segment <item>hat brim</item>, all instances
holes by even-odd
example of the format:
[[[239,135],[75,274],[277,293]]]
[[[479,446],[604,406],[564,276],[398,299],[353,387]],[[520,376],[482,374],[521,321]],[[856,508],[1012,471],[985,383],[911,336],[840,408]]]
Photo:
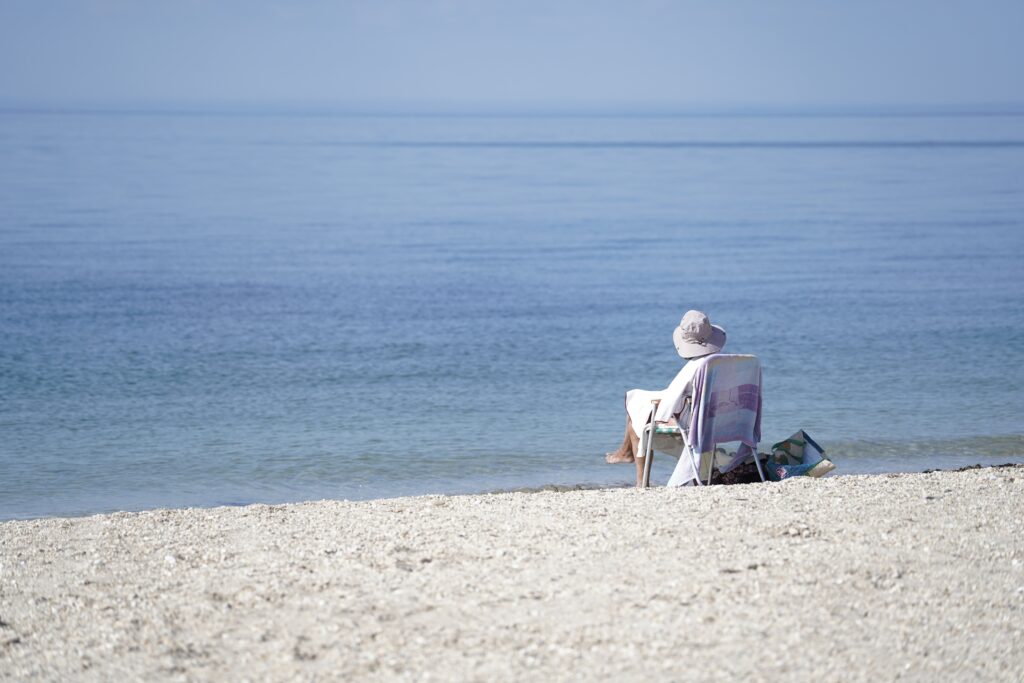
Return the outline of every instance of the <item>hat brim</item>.
[[[721,326],[711,325],[712,330],[709,341],[702,343],[684,340],[681,328],[677,327],[673,333],[673,340],[678,354],[683,358],[688,360],[719,352],[724,346],[726,342],[726,332]]]

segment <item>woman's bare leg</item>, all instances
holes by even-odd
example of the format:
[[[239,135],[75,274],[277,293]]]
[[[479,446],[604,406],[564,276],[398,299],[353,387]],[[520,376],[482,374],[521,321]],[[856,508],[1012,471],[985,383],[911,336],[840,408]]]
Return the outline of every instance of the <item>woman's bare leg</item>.
[[[627,416],[627,420],[623,442],[615,452],[606,454],[606,462],[613,464],[618,463],[623,463],[634,462],[636,454],[639,438],[634,434],[630,418]]]
[[[645,461],[645,457],[639,454],[640,437],[636,435],[632,427],[631,419],[627,418],[626,429],[622,445],[613,453],[606,454],[606,461],[610,463],[623,463],[634,462],[636,469],[636,483],[639,487],[643,482],[643,476]],[[653,466],[653,453],[652,451],[651,460]]]

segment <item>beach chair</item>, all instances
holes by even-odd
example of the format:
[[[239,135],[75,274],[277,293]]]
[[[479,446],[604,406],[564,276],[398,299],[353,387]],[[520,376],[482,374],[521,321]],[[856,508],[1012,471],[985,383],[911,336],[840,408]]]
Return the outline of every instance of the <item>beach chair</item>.
[[[761,397],[761,366],[755,355],[717,354],[708,358],[694,377],[694,391],[677,417],[678,425],[648,423],[642,431],[640,449],[645,455],[642,487],[649,487],[651,466],[655,449],[675,456],[679,450],[679,461],[667,485],[673,486],[694,483],[698,485],[710,484],[715,466],[726,472],[752,455],[761,480],[765,482],[765,475],[757,455],[757,447],[760,437]],[[717,461],[718,443],[741,442],[736,454],[723,463]],[[655,415],[660,399],[653,399],[651,415]],[[700,479],[706,470],[706,483]]]

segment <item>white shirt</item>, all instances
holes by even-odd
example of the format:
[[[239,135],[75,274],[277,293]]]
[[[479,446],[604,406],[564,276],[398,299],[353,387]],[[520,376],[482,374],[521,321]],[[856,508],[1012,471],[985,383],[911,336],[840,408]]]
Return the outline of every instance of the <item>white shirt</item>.
[[[630,417],[634,432],[639,436],[651,417],[651,401],[655,399],[661,400],[653,420],[657,422],[667,422],[682,411],[686,399],[693,394],[693,379],[699,369],[711,355],[688,361],[665,390],[654,391],[635,389],[626,392],[626,410]]]

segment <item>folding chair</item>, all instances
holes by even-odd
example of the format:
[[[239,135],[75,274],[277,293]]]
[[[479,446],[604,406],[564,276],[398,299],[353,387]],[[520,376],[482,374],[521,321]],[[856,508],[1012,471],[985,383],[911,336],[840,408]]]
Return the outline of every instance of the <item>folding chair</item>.
[[[652,420],[643,428],[640,445],[645,458],[642,487],[649,487],[655,442],[658,437],[670,437],[676,442],[682,441],[677,470],[683,465],[682,458],[687,458],[692,466],[692,477],[682,477],[701,485],[709,485],[715,468],[717,444],[738,441],[742,443],[736,455],[726,466],[736,466],[752,453],[761,482],[765,481],[765,475],[756,452],[760,434],[761,390],[761,370],[759,361],[755,356],[732,354],[717,354],[709,358],[695,376],[692,396],[688,397],[680,414],[676,416],[678,425],[656,424],[653,419],[661,399],[652,399]],[[707,483],[700,481],[705,458],[707,467]],[[678,446],[669,451],[662,440],[662,451],[674,456]],[[695,410],[693,399],[700,401]],[[670,482],[677,479],[675,472]]]

